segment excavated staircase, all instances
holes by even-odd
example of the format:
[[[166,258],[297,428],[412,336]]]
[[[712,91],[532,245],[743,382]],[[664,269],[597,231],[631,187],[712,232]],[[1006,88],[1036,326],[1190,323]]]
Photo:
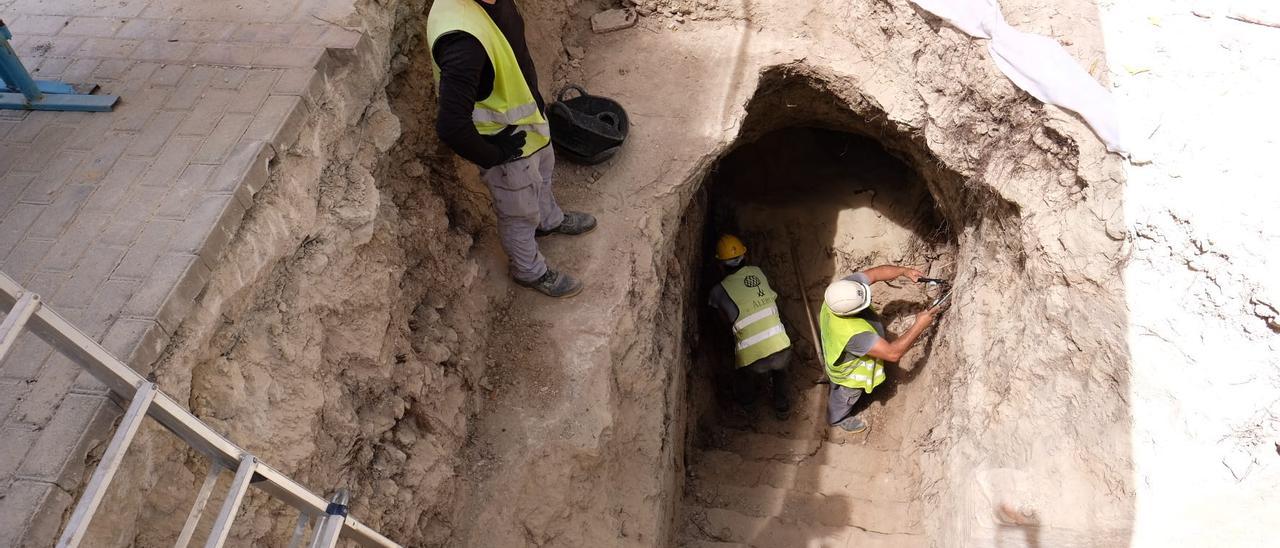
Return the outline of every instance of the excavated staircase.
[[[913,461],[902,457],[901,452],[874,448],[878,433],[850,435],[825,429],[822,417],[826,386],[797,378],[813,372],[793,371],[793,412],[787,421],[776,421],[761,404],[755,410],[717,409],[712,420],[703,420],[693,448],[689,451],[687,475],[677,546],[690,548],[911,547],[927,545],[919,521],[919,503],[913,500],[915,470]]]

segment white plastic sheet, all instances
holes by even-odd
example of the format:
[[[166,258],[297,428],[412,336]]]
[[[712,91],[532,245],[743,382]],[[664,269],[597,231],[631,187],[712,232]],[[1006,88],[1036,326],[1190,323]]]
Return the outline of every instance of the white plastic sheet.
[[[943,19],[970,36],[990,40],[988,48],[999,69],[1016,85],[1041,101],[1073,111],[1080,115],[1111,151],[1128,155],[1132,148],[1122,139],[1117,105],[1110,93],[1081,67],[1056,41],[1046,37],[1020,31],[1008,25],[995,0],[910,0],[917,6]]]

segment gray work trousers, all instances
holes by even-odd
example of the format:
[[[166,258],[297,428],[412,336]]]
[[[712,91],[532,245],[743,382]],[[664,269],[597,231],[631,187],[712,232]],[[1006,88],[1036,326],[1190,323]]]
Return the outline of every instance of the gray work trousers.
[[[536,281],[547,272],[545,257],[539,251],[535,236],[536,229],[549,230],[558,227],[565,218],[552,193],[552,176],[555,160],[552,147],[548,145],[532,155],[480,171],[481,177],[490,190],[496,212],[498,229],[502,246],[508,255],[510,272],[513,278],[526,282]]]
[[[851,415],[855,405],[865,391],[861,389],[855,389],[842,386],[835,383],[831,383],[827,405],[827,419],[829,424],[834,425]]]

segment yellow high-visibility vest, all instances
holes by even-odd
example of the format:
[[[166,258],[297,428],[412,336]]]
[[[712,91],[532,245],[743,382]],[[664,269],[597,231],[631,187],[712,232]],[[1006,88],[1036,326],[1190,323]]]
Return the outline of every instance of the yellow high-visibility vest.
[[[869,356],[854,357],[853,359],[838,363],[851,339],[858,334],[875,331],[874,327],[865,319],[857,317],[837,317],[824,303],[820,312],[820,326],[823,352],[827,375],[833,383],[850,388],[863,389],[869,393],[885,380],[883,361]]]
[[[480,135],[495,135],[508,126],[516,126],[516,131],[526,131],[526,139],[521,157],[526,157],[542,149],[550,143],[550,128],[547,120],[539,108],[521,70],[515,54],[505,36],[484,10],[473,0],[436,0],[429,13],[427,24],[427,38],[431,50],[440,37],[453,32],[463,32],[476,38],[484,47],[495,74],[492,94],[475,103],[471,119]],[[437,87],[440,80],[440,69],[431,51]]]
[[[734,319],[733,330],[735,337],[735,361],[737,367],[743,367],[791,346],[776,305],[777,295],[771,288],[761,269],[754,266],[745,266],[722,280],[721,285],[738,309],[738,316]]]

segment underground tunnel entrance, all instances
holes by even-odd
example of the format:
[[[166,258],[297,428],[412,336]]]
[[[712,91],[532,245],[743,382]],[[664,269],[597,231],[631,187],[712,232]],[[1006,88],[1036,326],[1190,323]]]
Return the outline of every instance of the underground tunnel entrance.
[[[911,421],[935,421],[912,402],[925,393],[934,331],[926,332],[898,365],[886,364],[888,379],[856,407],[872,428],[854,435],[827,426],[825,416],[828,385],[814,343],[803,295],[807,294],[814,321],[826,284],[859,270],[882,264],[915,266],[931,277],[950,278],[954,272],[955,242],[921,176],[869,137],[826,129],[793,127],[772,131],[726,154],[706,177],[702,194],[691,207],[706,207],[706,215],[687,215],[686,238],[700,238],[702,264],[691,281],[694,341],[687,387],[689,421],[683,505],[676,523],[677,546],[703,546],[720,541],[760,547],[902,545],[923,544],[919,487],[921,473],[909,454]],[[761,268],[778,297],[778,307],[792,344],[793,357],[783,376],[792,411],[783,419],[772,410],[768,378],[733,368],[734,342],[729,326],[707,303],[710,290],[726,275],[714,259],[715,240],[725,233],[738,235],[747,247],[746,263]],[[919,284],[898,280],[873,286],[874,308],[883,318],[890,339],[906,330],[935,292]]]

